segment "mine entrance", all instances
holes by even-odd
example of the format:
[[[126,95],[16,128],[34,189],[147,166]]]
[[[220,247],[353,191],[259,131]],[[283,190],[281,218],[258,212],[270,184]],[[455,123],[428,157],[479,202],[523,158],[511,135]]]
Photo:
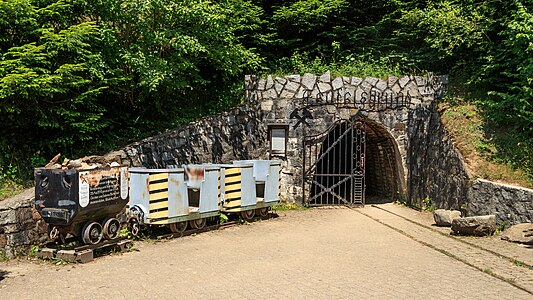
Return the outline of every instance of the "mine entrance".
[[[338,120],[323,133],[304,137],[304,168],[303,172],[304,186],[304,197],[309,205],[317,206],[324,205],[335,205],[360,206],[366,203],[377,203],[390,202],[401,196],[402,186],[401,165],[397,148],[393,139],[384,127],[370,120],[359,114],[348,120]]]
[[[365,153],[366,141],[365,118],[361,115],[357,115],[348,120],[340,120],[336,122],[322,134],[304,137],[304,197],[310,205],[342,205],[353,206],[364,205],[365,201]],[[308,198],[305,198],[305,191],[309,191]]]

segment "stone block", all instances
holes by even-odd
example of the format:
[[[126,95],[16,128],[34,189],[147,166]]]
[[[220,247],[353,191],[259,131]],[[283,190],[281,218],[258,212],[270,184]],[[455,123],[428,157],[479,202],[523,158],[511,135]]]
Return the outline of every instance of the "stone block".
[[[287,79],[285,78],[279,77],[277,77],[273,80],[275,80],[275,82],[283,86],[287,83]]]
[[[285,86],[285,90],[289,91],[290,92],[296,92],[300,86],[300,84],[295,82],[289,81]]]
[[[398,82],[399,78],[395,76],[391,75],[389,76],[388,76],[387,80],[387,84],[389,88],[391,88]]]
[[[319,81],[325,83],[330,83],[331,81],[331,74],[329,70],[324,73],[324,74],[319,77]]]
[[[350,84],[351,84],[351,78],[346,76],[344,76],[343,75],[342,80],[345,85]]]
[[[262,93],[263,99],[270,100],[276,99],[277,98],[277,94],[275,89],[273,88],[271,88]]]
[[[320,93],[327,93],[325,92],[331,91],[332,88],[330,84],[326,83],[319,82],[318,84],[318,88]]]
[[[358,77],[352,77],[351,80],[351,84],[355,86],[360,85],[363,81],[363,79]]]
[[[410,78],[407,76],[405,76],[399,79],[399,84],[402,89],[410,82]]]
[[[274,85],[274,81],[271,75],[268,75],[266,81],[265,90],[267,90],[271,89]]]
[[[16,223],[17,219],[16,212],[15,210],[7,210],[3,211],[0,211],[0,225],[12,224]]]
[[[295,98],[300,99],[304,98],[308,93],[307,92],[303,86],[301,86],[298,90],[295,95]]]
[[[257,90],[261,91],[264,90],[265,90],[266,84],[266,79],[262,78],[260,79],[259,80],[257,84]]]
[[[379,79],[377,78],[372,77],[368,77],[364,79],[364,82],[368,83],[371,87],[374,87],[379,81]]]
[[[272,100],[268,100],[261,102],[261,109],[265,111],[270,111],[272,110],[273,102]]]
[[[30,243],[27,232],[26,231],[22,231],[20,232],[16,232],[11,234],[7,234],[7,244],[13,247],[21,246],[22,245],[26,245],[30,244]]]
[[[55,252],[58,250],[47,248],[43,248],[45,249],[40,249],[36,254],[37,257],[40,258],[47,258],[51,259],[55,257]]]
[[[313,74],[307,73],[306,72],[303,76],[301,83],[305,89],[309,90],[313,90],[314,87],[316,82],[317,77]]]
[[[451,230],[456,234],[466,235],[483,236],[491,235],[495,232],[496,228],[496,215],[486,215],[484,216],[478,216],[459,218],[453,220],[452,223]]]
[[[428,82],[427,83],[427,79],[426,77],[418,76],[413,77],[415,78],[415,83],[416,81],[417,86],[421,87],[426,86]]]
[[[378,90],[383,91],[387,88],[387,82],[383,80],[379,80],[376,84],[375,86]]]
[[[283,99],[290,99],[294,97],[296,93],[294,92],[296,91],[291,91],[284,89],[281,93],[280,98]]]
[[[81,263],[86,263],[92,261],[93,261],[94,257],[93,250],[85,250],[78,252],[76,255],[75,260]]]
[[[331,84],[332,84],[332,86],[333,90],[337,90],[344,86],[343,81],[341,77],[336,77],[338,78],[334,78]]]
[[[277,81],[275,85],[274,83],[274,88],[276,91],[277,95],[279,95],[283,89],[284,85],[278,82]]]
[[[58,250],[56,254],[56,258],[66,260],[75,261],[77,256],[76,251],[74,250]]]
[[[455,210],[436,209],[433,214],[435,222],[437,226],[444,226],[448,227],[452,225],[453,220],[461,217],[461,213],[462,212]]]
[[[299,75],[287,75],[289,76],[284,77],[288,80],[292,82],[299,83],[301,79],[301,76]]]

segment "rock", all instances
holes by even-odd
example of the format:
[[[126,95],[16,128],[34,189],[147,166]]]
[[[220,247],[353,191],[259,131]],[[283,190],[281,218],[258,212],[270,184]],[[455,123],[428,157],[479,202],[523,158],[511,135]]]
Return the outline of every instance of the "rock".
[[[438,209],[434,211],[434,219],[437,226],[446,226],[448,227],[452,225],[452,221],[461,217],[461,212],[456,210],[455,210]]]
[[[309,73],[305,73],[302,79],[302,85],[308,90],[313,90],[315,84],[317,79],[315,75]]]
[[[59,159],[61,155],[61,153],[59,153],[51,159],[45,166],[45,168],[49,168],[55,165]]]
[[[482,236],[491,235],[495,232],[496,228],[496,215],[486,215],[484,216],[478,216],[459,218],[452,221],[451,229],[454,233],[463,235],[467,235]]]
[[[332,80],[332,84],[333,90],[337,90],[340,89],[343,85],[343,81],[341,77],[337,77]]]
[[[78,159],[74,160],[70,160],[67,165],[67,167],[73,169],[81,167],[81,161]]]
[[[320,82],[329,83],[331,82],[331,74],[329,70],[324,73],[324,74],[319,77],[319,80]]]
[[[522,244],[533,245],[533,223],[523,223],[517,224],[512,226],[506,230],[502,235],[501,239],[506,240],[510,242],[520,243]]]

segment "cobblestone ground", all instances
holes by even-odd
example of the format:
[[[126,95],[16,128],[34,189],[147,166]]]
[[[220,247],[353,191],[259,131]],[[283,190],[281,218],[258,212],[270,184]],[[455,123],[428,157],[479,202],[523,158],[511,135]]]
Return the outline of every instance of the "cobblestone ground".
[[[392,214],[380,208],[367,206],[361,209],[349,209],[343,208],[280,212],[278,218],[161,242],[137,242],[135,247],[140,251],[102,257],[90,263],[58,266],[43,262],[13,261],[0,264],[0,276],[4,272],[6,278],[0,281],[0,299],[20,299],[41,298],[50,299],[79,298],[100,299],[145,298],[182,299],[195,298],[252,299],[263,298],[286,299],[316,298],[351,299],[357,298],[400,299],[533,299],[528,278],[533,271],[484,250],[446,236],[430,228],[405,220],[401,209]],[[513,280],[503,276],[504,272],[513,272]],[[385,204],[384,209],[396,208]]]

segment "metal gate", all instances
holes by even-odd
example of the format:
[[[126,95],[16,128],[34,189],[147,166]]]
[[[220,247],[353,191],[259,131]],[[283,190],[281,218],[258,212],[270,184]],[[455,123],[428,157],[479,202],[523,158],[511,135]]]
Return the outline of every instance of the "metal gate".
[[[365,127],[365,117],[359,113],[348,120],[338,120],[323,133],[316,135],[304,137],[303,162],[303,199],[310,205],[336,205],[359,206],[365,204],[365,150],[366,146]],[[306,192],[310,193],[306,199]]]

